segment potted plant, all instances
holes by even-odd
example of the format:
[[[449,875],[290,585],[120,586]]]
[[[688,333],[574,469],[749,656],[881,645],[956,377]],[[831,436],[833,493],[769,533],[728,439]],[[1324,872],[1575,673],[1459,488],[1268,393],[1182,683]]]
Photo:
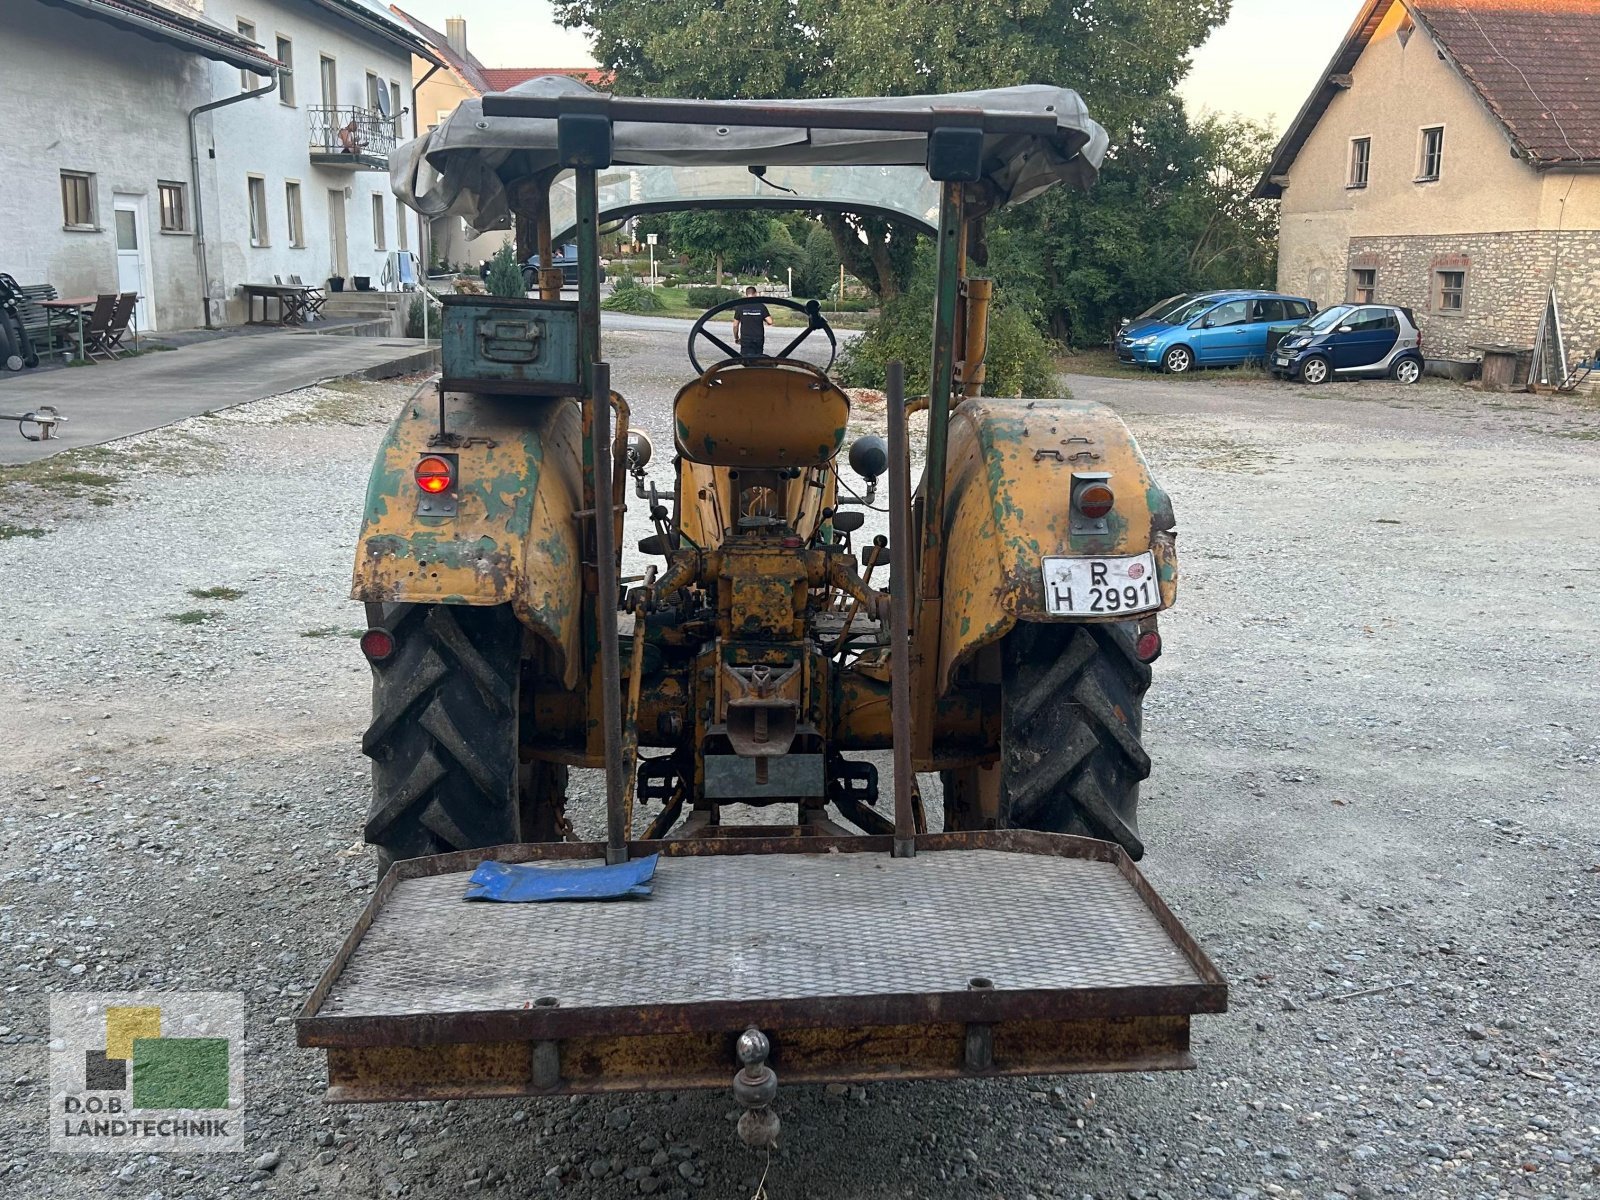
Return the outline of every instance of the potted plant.
[[[352,280],[355,290],[363,292],[372,291],[371,282],[371,278],[366,276],[353,276]]]
[[[330,292],[343,292],[345,280],[343,276],[337,275],[333,275],[327,280]]]

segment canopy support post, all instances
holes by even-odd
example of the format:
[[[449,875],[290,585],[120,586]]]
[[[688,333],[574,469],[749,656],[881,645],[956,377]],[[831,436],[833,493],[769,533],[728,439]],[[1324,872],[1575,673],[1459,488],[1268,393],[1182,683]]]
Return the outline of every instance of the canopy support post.
[[[933,357],[930,387],[928,435],[924,479],[923,533],[920,594],[923,599],[936,599],[941,596],[944,543],[943,519],[950,407],[954,384],[954,363],[956,352],[956,320],[961,274],[960,251],[964,220],[963,183],[948,180],[941,184],[937,262],[937,287],[933,320]]]

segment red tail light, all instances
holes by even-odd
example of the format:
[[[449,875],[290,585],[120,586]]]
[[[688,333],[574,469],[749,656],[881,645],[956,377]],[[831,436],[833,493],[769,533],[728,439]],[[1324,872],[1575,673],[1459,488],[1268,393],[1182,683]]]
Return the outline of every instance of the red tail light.
[[[1152,629],[1139,634],[1136,642],[1135,651],[1136,656],[1141,662],[1148,663],[1153,661],[1161,655],[1162,643],[1160,634]]]
[[[395,641],[390,631],[380,628],[370,628],[361,635],[359,643],[363,654],[372,662],[382,662],[391,657],[395,649]]]
[[[1114,507],[1114,494],[1107,484],[1098,482],[1083,484],[1078,490],[1074,499],[1075,504],[1083,516],[1093,519],[1104,518]]]
[[[446,459],[436,456],[427,456],[420,460],[415,468],[414,475],[418,488],[427,493],[436,495],[449,491],[453,484],[453,470],[451,465]]]

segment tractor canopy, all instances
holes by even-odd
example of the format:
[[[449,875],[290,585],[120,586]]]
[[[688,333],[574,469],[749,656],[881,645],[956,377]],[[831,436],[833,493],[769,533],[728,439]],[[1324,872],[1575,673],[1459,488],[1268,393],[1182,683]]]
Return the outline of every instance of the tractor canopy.
[[[948,113],[952,125],[983,124],[983,185],[992,207],[1023,202],[1060,182],[1085,189],[1094,182],[1109,141],[1076,92],[1045,84],[949,94],[761,102],[765,114],[776,121],[793,111],[795,124],[736,125],[615,119],[611,165],[599,173],[601,219],[691,207],[775,207],[872,213],[904,219],[933,232],[940,191],[926,170],[929,135],[912,129],[872,127],[914,123],[905,118]],[[574,224],[572,187],[561,187],[556,119],[545,117],[485,115],[485,100],[605,96],[566,76],[543,76],[491,97],[463,102],[439,127],[398,147],[389,160],[393,192],[425,217],[457,216],[478,232],[513,226],[512,191],[523,182],[551,183],[552,222],[559,231]],[[867,128],[818,128],[806,123],[806,115],[821,110],[860,112]],[[1006,115],[1055,119],[1040,132],[996,129]],[[715,109],[716,102],[662,100],[631,101],[667,111],[676,104]],[[749,101],[728,104],[748,112]]]

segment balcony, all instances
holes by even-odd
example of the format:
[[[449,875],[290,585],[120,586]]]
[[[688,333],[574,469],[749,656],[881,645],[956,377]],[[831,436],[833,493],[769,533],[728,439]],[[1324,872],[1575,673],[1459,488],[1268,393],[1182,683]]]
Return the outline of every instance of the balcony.
[[[396,145],[396,121],[375,110],[350,106],[330,107],[308,107],[310,159],[316,165],[353,170],[387,170],[389,155]]]

